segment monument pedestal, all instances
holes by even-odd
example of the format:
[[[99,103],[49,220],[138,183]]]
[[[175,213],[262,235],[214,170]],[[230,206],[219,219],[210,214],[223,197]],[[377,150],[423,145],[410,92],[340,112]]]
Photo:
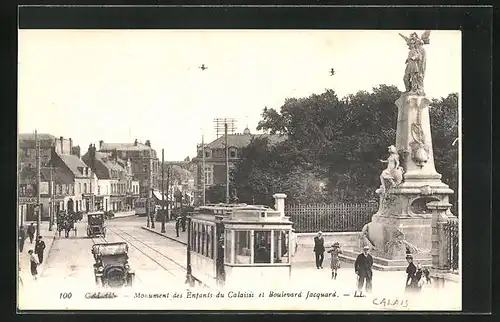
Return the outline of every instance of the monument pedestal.
[[[448,196],[454,192],[441,181],[441,175],[435,170],[429,116],[429,105],[431,101],[427,97],[404,94],[395,102],[398,107],[398,120],[396,138],[396,148],[400,157],[400,164],[404,171],[402,182],[398,185],[390,187],[385,191],[379,188],[376,192],[380,197],[379,208],[366,228],[365,234],[366,238],[373,246],[371,251],[376,268],[387,269],[404,269],[407,265],[405,258],[408,253],[413,255],[415,262],[425,265],[431,265],[432,261],[431,249],[432,245],[432,215],[426,204],[432,201],[448,203]],[[359,249],[353,250],[361,252],[362,237]]]

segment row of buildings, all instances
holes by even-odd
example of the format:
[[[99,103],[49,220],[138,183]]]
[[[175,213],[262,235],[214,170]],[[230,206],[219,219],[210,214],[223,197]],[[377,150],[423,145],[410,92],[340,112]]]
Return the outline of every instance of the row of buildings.
[[[86,153],[82,156],[80,146],[74,146],[71,138],[56,137],[49,134],[38,134],[37,139],[40,149],[40,194],[42,219],[49,218],[49,201],[53,199],[54,211],[63,210],[82,212],[100,210],[117,212],[133,209],[135,200],[147,197],[150,190],[155,201],[159,203],[163,199],[171,202],[175,207],[176,195],[180,192],[182,196],[181,203],[202,204],[203,189],[226,183],[225,154],[225,138],[222,136],[207,144],[197,146],[197,156],[190,160],[164,162],[172,171],[167,185],[167,174],[163,176],[163,186],[166,192],[164,197],[161,192],[162,186],[161,163],[149,140],[144,143],[136,141],[129,143],[108,143],[101,141],[96,145],[90,144]],[[19,212],[24,220],[34,220],[36,200],[36,143],[34,134],[19,134]],[[280,135],[252,134],[247,127],[243,133],[229,134],[227,138],[229,166],[231,169],[241,158],[241,149],[247,146],[255,137],[266,137],[271,145],[283,141],[287,137]],[[49,194],[53,186],[53,195]]]
[[[135,201],[139,198],[146,198],[150,192],[153,199],[158,204],[163,200],[172,202],[174,192],[188,186],[188,183],[171,180],[169,184],[170,188],[165,185],[166,194],[162,197],[161,187],[160,164],[156,151],[152,148],[149,140],[143,143],[137,141],[130,143],[106,143],[100,140],[98,148],[94,144],[90,144],[87,152],[82,156],[80,146],[73,146],[72,138],[56,137],[50,134],[19,134],[18,171],[18,208],[20,221],[36,220],[37,190],[37,141],[40,155],[40,205],[41,217],[45,220],[49,218],[51,209],[56,213],[60,210],[83,212],[102,210],[115,212],[133,210]],[[192,203],[192,197],[185,188],[185,199],[188,203]]]

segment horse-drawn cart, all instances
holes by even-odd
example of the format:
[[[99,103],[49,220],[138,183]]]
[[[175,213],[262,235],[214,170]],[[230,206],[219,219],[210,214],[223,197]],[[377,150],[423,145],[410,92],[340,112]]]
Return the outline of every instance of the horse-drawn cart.
[[[60,211],[57,215],[57,228],[59,237],[61,236],[61,232],[64,231],[65,233],[65,237],[68,238],[69,236],[70,231],[73,230],[74,232],[74,236],[77,236],[77,229],[75,224],[76,220],[75,216],[71,213],[67,213],[66,211]]]

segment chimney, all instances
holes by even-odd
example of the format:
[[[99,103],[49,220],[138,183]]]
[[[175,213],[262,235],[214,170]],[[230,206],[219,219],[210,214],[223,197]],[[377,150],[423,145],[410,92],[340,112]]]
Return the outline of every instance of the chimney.
[[[90,166],[93,172],[95,169],[95,154],[96,150],[95,145],[90,144],[89,146],[88,153],[90,161]]]
[[[146,140],[145,145],[151,148],[151,145],[150,140]]]
[[[70,153],[69,151],[70,155],[71,154],[73,150],[73,143],[72,138],[69,138]]]
[[[63,154],[64,154],[64,146],[63,142],[64,142],[63,136],[60,136],[60,153]]]
[[[76,146],[72,147],[71,155],[72,153],[72,155],[76,155],[80,160],[81,158],[81,151],[80,146]]]
[[[99,141],[100,150],[104,149],[103,148],[104,141],[102,140]],[[94,147],[95,149],[95,144]]]

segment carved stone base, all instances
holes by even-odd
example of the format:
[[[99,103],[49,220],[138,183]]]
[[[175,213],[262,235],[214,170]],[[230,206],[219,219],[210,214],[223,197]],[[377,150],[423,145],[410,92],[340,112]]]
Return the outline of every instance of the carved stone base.
[[[382,260],[393,261],[398,265],[404,263],[407,253],[411,253],[415,261],[426,265],[431,263],[432,233],[432,213],[426,206],[428,202],[435,201],[448,202],[448,195],[454,192],[447,186],[438,180],[415,181],[405,182],[382,193],[380,188],[376,192],[380,194],[379,208],[368,225],[368,237],[375,247],[372,251],[372,255]]]

